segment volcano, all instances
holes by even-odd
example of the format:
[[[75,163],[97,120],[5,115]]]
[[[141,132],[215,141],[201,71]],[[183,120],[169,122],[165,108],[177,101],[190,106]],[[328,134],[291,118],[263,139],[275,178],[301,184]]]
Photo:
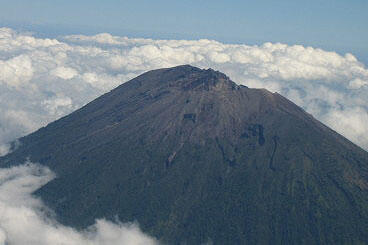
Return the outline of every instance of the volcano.
[[[138,222],[142,230],[168,244],[368,244],[368,153],[321,123],[296,105],[279,94],[262,89],[252,89],[235,83],[221,72],[184,65],[172,68],[149,71],[107,93],[74,112],[19,140],[20,146],[7,156],[0,158],[0,166],[4,167],[22,163],[27,160],[47,166],[58,176],[35,193],[52,209],[60,222],[78,228],[84,228],[94,223],[95,218],[118,219],[123,222]]]

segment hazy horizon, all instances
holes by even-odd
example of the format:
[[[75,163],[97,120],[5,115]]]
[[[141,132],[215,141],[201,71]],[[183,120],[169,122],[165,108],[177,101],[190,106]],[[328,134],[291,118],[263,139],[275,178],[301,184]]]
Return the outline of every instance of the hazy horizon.
[[[265,0],[255,2],[247,1],[193,1],[175,2],[163,0],[153,2],[144,0],[138,1],[111,1],[105,2],[89,1],[87,5],[84,1],[35,1],[16,0],[9,2],[4,2],[0,11],[0,26],[35,32],[40,35],[57,36],[76,34],[91,35],[101,33],[105,33],[133,38],[178,39],[208,39],[215,40],[225,43],[239,43],[251,45],[260,45],[267,42],[309,46],[343,54],[348,52],[353,54],[367,66],[368,62],[368,37],[366,23],[368,23],[368,5],[366,1],[356,0],[347,2],[338,0],[298,2],[288,0],[280,2]]]

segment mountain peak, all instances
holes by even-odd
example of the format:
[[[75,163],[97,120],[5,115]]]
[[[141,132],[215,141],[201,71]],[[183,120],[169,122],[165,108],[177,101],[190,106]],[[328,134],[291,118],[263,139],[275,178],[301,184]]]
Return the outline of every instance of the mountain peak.
[[[156,80],[161,80],[162,83],[168,84],[172,87],[180,88],[184,90],[214,90],[233,89],[237,89],[238,87],[229,77],[222,73],[214,70],[210,68],[208,69],[202,69],[189,65],[181,65],[176,67],[160,69],[147,72],[138,77],[147,82],[152,82],[152,78],[156,77]],[[153,83],[152,85],[157,89],[159,84]],[[145,79],[149,77],[150,79]]]
[[[199,71],[193,74],[188,77],[183,78],[184,82],[178,81],[182,83],[181,84],[181,85],[184,90],[217,90],[232,89],[236,89],[239,87],[232,81],[231,81],[229,77],[222,73],[221,73],[210,68],[205,70],[205,69]]]

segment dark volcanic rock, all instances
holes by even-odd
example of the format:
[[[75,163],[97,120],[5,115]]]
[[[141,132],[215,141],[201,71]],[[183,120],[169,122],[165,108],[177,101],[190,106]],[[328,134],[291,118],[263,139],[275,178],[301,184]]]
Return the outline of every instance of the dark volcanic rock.
[[[300,108],[280,95],[263,89],[250,89],[244,86],[238,86],[222,73],[211,70],[202,70],[188,65],[173,68],[150,71],[122,85],[71,114],[27,136],[20,139],[21,145],[16,151],[0,159],[1,167],[20,163],[28,157],[34,162],[39,162],[48,166],[57,173],[57,178],[46,185],[36,193],[55,211],[62,223],[80,228],[93,224],[95,218],[107,217],[113,219],[117,214],[122,222],[137,220],[144,231],[170,244],[182,243],[197,244],[211,241],[217,244],[368,244],[368,153],[361,149],[316,120]]]

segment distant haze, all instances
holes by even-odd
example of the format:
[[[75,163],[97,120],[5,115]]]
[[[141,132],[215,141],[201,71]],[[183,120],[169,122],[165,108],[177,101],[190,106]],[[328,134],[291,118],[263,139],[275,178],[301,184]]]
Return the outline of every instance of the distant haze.
[[[38,0],[31,1],[22,0],[2,1],[0,12],[0,26],[23,27],[29,30],[52,34],[63,35],[73,33],[95,34],[101,32],[109,32],[115,35],[127,35],[131,37],[152,37],[156,39],[198,39],[202,38],[213,39],[228,43],[261,44],[265,42],[281,42],[291,45],[298,44],[323,48],[330,51],[336,51],[340,53],[351,52],[367,64],[368,60],[368,36],[367,32],[368,14],[368,2],[363,0],[344,1],[332,0],[291,1],[293,0],[277,1],[266,0],[258,1],[242,1],[236,0],[228,1],[210,0],[192,1],[171,1],[165,0],[151,1],[147,0],[133,1],[102,1],[92,0],[87,2],[79,0],[73,1],[68,0],[64,1],[56,0],[52,1]]]

